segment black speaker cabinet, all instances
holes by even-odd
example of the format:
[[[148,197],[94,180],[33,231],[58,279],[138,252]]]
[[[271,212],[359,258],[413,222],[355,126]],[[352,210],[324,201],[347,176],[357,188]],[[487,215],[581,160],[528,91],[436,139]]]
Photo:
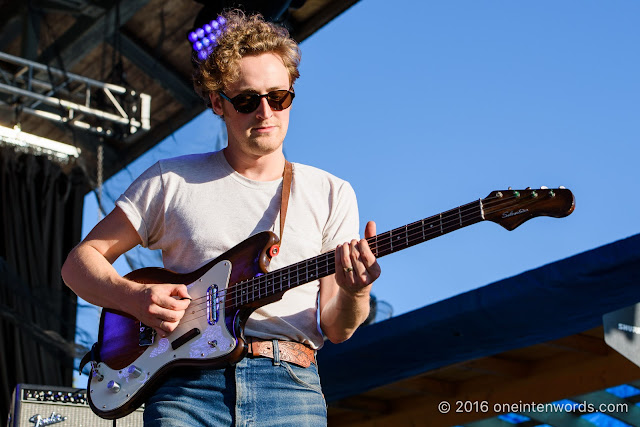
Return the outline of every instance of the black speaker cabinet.
[[[60,387],[24,384],[18,384],[14,390],[8,420],[7,427],[36,427],[47,426],[59,423],[59,427],[110,427],[114,426],[114,421],[103,419],[94,414],[90,408],[87,399],[85,389],[80,389]],[[143,425],[143,409],[140,408],[129,415],[116,421],[116,427],[139,427]]]

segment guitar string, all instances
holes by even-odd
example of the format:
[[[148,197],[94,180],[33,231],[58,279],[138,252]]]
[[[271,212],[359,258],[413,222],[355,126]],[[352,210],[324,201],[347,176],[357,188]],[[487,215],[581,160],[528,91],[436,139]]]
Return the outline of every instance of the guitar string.
[[[457,208],[432,217],[417,221],[406,226],[401,227],[371,238],[373,244],[377,244],[377,246],[383,248],[388,245],[393,246],[394,233],[402,233],[410,243],[403,245],[407,247],[420,242],[430,240],[419,237],[415,239],[416,235],[432,237],[441,234],[445,234],[458,228],[459,222],[468,222],[470,215],[477,216],[480,212],[478,202],[472,202],[463,209]],[[260,282],[268,280],[265,276],[261,276],[248,279],[237,283],[230,291],[228,298],[236,298],[238,294],[247,291],[252,287],[259,286]],[[485,215],[490,215],[498,211],[495,209],[496,205],[503,205],[508,201],[514,199],[521,199],[523,197],[513,196],[511,197],[495,197],[482,200]],[[308,259],[299,263],[268,273],[272,276],[294,270],[306,269],[306,265]],[[432,232],[429,230],[423,230],[425,224],[430,223],[426,220],[443,225]],[[322,258],[324,254],[320,254],[316,259]],[[532,199],[532,203],[536,202],[540,199]],[[333,252],[329,252],[330,256],[333,256]],[[491,199],[495,199],[497,203],[492,201]],[[416,230],[415,227],[423,227]],[[458,211],[464,213],[459,215]],[[322,261],[326,264],[326,259]],[[481,219],[480,215],[477,219]],[[382,238],[379,236],[386,236]]]
[[[267,281],[264,275],[259,278],[251,278],[236,284],[229,292],[225,299],[225,306],[227,301],[231,302],[231,308],[239,305],[237,302],[238,298],[242,296],[242,292],[251,294],[251,286],[259,286],[261,281]],[[299,269],[306,270],[306,262],[304,261],[270,273],[271,274],[274,293],[275,291],[275,285],[279,280],[295,277],[294,283],[298,281],[299,273]],[[181,321],[184,324],[190,321],[199,319],[207,315],[207,310],[206,303],[201,303],[196,305],[196,310],[191,310],[190,316],[186,314]],[[316,262],[313,264],[319,264],[318,260],[324,257],[325,272],[335,271],[335,261],[333,252],[328,252],[315,258]],[[458,228],[459,218],[457,214],[455,218],[449,218],[443,215],[442,227],[446,232]],[[373,242],[372,251],[378,251],[383,247],[392,243],[390,238],[379,238],[377,242]],[[440,226],[436,232],[427,229],[426,233],[421,230],[417,230],[421,236],[428,235],[435,235],[440,234]],[[474,216],[479,216],[479,207],[474,208]],[[312,280],[305,273],[303,281],[307,282]],[[219,295],[220,299],[224,298],[226,293],[223,290]],[[411,233],[407,233],[409,240],[415,240]],[[198,312],[206,311],[204,315],[197,315]],[[197,309],[197,305],[204,306],[200,309]],[[451,223],[456,223],[452,228]],[[468,222],[468,218],[462,220]],[[207,298],[205,296],[198,299]],[[383,233],[384,236],[389,233]],[[282,291],[282,285],[279,290]],[[422,241],[421,237],[418,241]]]
[[[224,290],[219,292],[219,296],[235,300],[240,294],[253,286],[257,285],[252,282],[268,281],[268,277],[263,276],[255,277],[239,282],[230,290],[228,296]],[[284,275],[295,275],[297,279],[299,269],[306,269],[306,266],[300,264],[306,264],[306,260],[301,262],[294,264],[272,272],[268,273],[272,277],[280,273],[280,276]],[[442,227],[446,230],[450,229],[450,223],[458,223],[460,219],[458,212],[450,212],[448,215],[455,214],[455,218],[451,218],[445,213],[441,214],[442,218],[438,218],[437,221],[442,220]],[[385,245],[387,239],[390,243],[392,237],[385,238],[380,236],[375,243],[380,247]],[[469,208],[460,211],[466,213],[462,215],[463,221],[467,220]],[[475,206],[471,209],[474,215],[478,215],[478,206],[473,202]],[[333,252],[319,255],[316,259],[329,256],[333,257]],[[334,260],[324,260],[323,264],[332,263],[327,267],[334,267]],[[381,234],[384,235],[394,232],[393,231],[399,232],[400,228],[389,232]],[[407,228],[421,222],[427,219],[408,225]],[[204,296],[198,299],[204,299],[206,296]]]
[[[406,235],[407,247],[424,240],[425,235],[430,233],[430,237],[441,233],[445,235],[444,231],[437,231],[433,233],[420,229],[416,231],[423,236],[421,238],[415,239],[415,233],[412,235],[409,228],[420,223],[423,228],[425,220],[429,219],[434,220],[437,218],[431,217],[397,229],[392,231],[392,232],[383,233],[383,235],[389,235],[389,237],[385,239],[380,239],[380,237],[376,243],[374,238],[372,250],[378,251],[388,245],[392,246],[394,242],[391,241],[393,231],[399,232],[403,229]],[[442,222],[442,227],[437,228],[441,230],[445,230],[448,232],[458,228],[458,223],[468,221],[469,217],[468,212],[472,209],[474,215],[479,215],[479,206],[473,202],[464,206],[468,206],[464,209],[461,209],[462,207],[441,214],[444,220],[446,215],[455,215],[454,217]],[[232,302],[231,307],[237,306],[238,292],[252,293],[251,292],[250,288],[259,286],[261,281],[264,282],[269,280],[264,276],[253,278],[237,283],[234,288],[227,297],[225,302],[231,300]],[[295,268],[297,274],[301,266],[305,270],[307,266],[301,265],[299,263],[273,272],[270,273],[273,277],[273,283],[277,282],[277,275],[284,276],[285,280],[288,276],[292,276],[293,270]],[[495,213],[495,209],[491,211],[492,204],[488,197],[487,199],[482,200],[484,207],[485,214],[490,214]],[[326,270],[330,271],[335,270],[334,259],[325,259],[324,261]],[[516,196],[508,198],[495,198],[500,203],[493,203],[493,206],[497,204],[502,205],[510,199],[517,198]],[[527,205],[539,201],[536,199],[530,199]],[[464,215],[459,215],[455,212],[456,210],[467,213]],[[219,296],[224,298],[226,292],[222,291]],[[305,282],[313,280],[313,278],[305,277]],[[281,285],[279,291],[287,291]],[[259,297],[260,297],[262,289],[257,289]],[[455,222],[455,226],[451,227],[448,223]],[[333,253],[328,253],[328,255],[333,256]],[[321,254],[316,260],[323,256]],[[253,291],[255,298],[255,288]],[[480,215],[477,219],[481,219]],[[281,276],[279,280],[283,280]],[[275,285],[273,289],[275,293]],[[264,291],[267,293],[268,289]],[[297,280],[293,281],[297,283]],[[195,315],[195,312],[191,313]]]
[[[424,241],[429,240],[434,236],[447,233],[459,228],[459,224],[482,218],[479,201],[481,202],[485,217],[504,209],[506,202],[515,199],[520,199],[522,207],[538,202],[540,198],[525,199],[521,196],[514,196],[505,197],[493,197],[470,203],[432,217],[426,218],[381,234],[370,239],[371,248],[374,253],[378,253],[388,247],[393,248],[393,232],[406,234],[400,244],[403,248]],[[307,270],[306,260],[261,276],[248,279],[237,283],[229,291],[229,295],[224,289],[218,293],[218,301],[223,300],[227,303],[231,299],[231,308],[238,306],[237,299],[245,294],[253,292],[255,297],[256,290],[251,291],[251,287],[258,287],[257,291],[260,299],[262,291],[259,287],[261,282],[269,282],[267,275],[272,275],[273,292],[275,293],[275,283],[280,279],[291,280],[291,277],[295,277],[294,284],[298,281],[298,274],[300,269]],[[314,258],[316,266],[322,258],[327,258],[322,261],[326,271],[335,271],[335,262],[332,251]],[[196,304],[196,309],[191,311],[191,316],[201,311],[206,311],[207,307],[205,302]],[[436,231],[423,228],[431,222],[439,223]],[[200,316],[191,319],[186,316],[182,319],[184,323],[204,317]],[[267,283],[262,284],[268,288],[264,290],[266,295],[269,291]],[[304,280],[311,281],[316,277],[309,279],[306,274]],[[287,291],[281,285],[279,291]],[[198,305],[206,305],[200,309],[197,309]],[[206,298],[206,295],[195,300]],[[287,287],[291,286],[290,282]]]
[[[372,238],[374,245],[371,250],[380,250],[388,245],[391,246],[393,245],[392,239],[394,230],[397,233],[404,229],[406,234],[406,239],[402,239],[408,242],[405,247],[430,239],[423,239],[428,234],[430,238],[441,233],[444,234],[458,228],[459,222],[464,222],[469,221],[469,211],[473,211],[473,215],[480,215],[479,206],[473,201],[463,209],[459,208],[453,209],[437,216],[424,219],[400,228],[381,234],[389,237],[380,239],[377,242]],[[252,293],[249,288],[259,286],[261,282],[268,281],[267,275],[248,279],[237,283],[227,296],[225,291],[219,292],[219,298],[226,297],[226,301],[232,300],[232,307],[237,306],[238,292]],[[496,212],[495,205],[501,205],[510,200],[516,198],[523,200],[525,205],[538,202],[540,199],[531,198],[528,202],[524,199],[516,196],[502,198],[498,197],[488,198],[481,200],[483,204],[485,214],[489,215]],[[299,263],[269,273],[277,283],[278,274],[286,278],[294,273],[297,273],[301,266],[305,271],[306,267],[306,261]],[[417,233],[411,234],[410,227],[419,225],[424,226],[425,220],[430,220],[435,221],[440,219],[440,215],[445,220],[435,233],[427,231],[418,228]],[[325,259],[324,262],[327,270],[335,270],[334,259]],[[333,256],[333,251],[316,257],[317,260],[325,255]],[[422,236],[415,240],[415,234],[419,234]],[[447,215],[454,215],[454,217],[445,219]],[[455,211],[465,212],[465,215],[459,214]],[[285,291],[288,289],[283,289],[281,285],[279,291]],[[310,281],[314,279],[306,277],[305,280]],[[259,296],[261,293],[261,289],[257,288]],[[455,222],[453,228],[449,223]],[[492,203],[491,199],[498,201]],[[442,229],[447,231],[439,231],[437,231]],[[500,207],[504,210],[504,206]],[[275,293],[275,285],[273,288]],[[255,296],[255,288],[253,291]],[[373,237],[379,237],[380,235]]]

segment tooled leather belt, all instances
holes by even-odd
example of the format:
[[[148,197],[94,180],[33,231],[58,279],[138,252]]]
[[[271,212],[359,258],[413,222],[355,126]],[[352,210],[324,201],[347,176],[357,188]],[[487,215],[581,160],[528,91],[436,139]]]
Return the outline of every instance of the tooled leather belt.
[[[315,364],[315,351],[303,344],[291,341],[278,341],[279,357],[280,360],[295,364],[302,367],[307,368],[313,363]],[[265,357],[274,359],[274,345],[272,340],[263,340],[248,338],[248,355],[254,357]]]

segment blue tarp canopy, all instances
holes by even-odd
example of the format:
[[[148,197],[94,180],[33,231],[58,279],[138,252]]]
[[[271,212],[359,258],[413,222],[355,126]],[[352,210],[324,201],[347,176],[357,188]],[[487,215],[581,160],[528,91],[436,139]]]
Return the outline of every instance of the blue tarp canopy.
[[[382,322],[360,328],[349,341],[336,345],[327,343],[318,356],[325,396],[329,402],[355,395],[388,384],[456,363],[487,356],[560,338],[600,326],[603,314],[640,302],[640,234],[612,243],[476,289]]]

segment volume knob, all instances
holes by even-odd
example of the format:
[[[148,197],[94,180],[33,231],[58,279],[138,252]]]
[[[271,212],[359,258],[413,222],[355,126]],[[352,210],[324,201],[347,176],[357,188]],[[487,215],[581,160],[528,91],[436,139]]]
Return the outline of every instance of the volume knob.
[[[107,384],[107,387],[110,391],[114,393],[118,393],[120,391],[121,387],[118,383],[112,380]]]
[[[131,365],[127,370],[128,374],[134,378],[137,378],[141,376],[143,372],[142,370],[134,365]]]

